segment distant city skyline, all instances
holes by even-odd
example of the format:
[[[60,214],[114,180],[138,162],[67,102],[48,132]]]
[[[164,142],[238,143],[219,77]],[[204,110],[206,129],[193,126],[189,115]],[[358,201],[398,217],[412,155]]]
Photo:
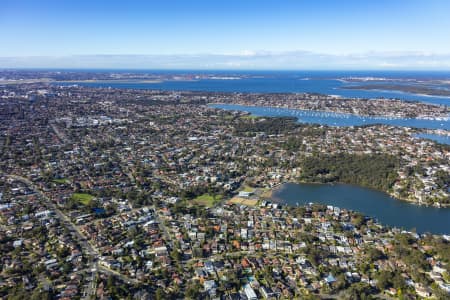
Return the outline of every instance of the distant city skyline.
[[[7,0],[2,2],[0,12],[0,35],[2,39],[0,50],[0,68],[87,68],[234,69],[415,69],[450,70],[450,19],[447,15],[450,10],[450,1],[432,0],[329,1],[325,0],[310,1],[135,1],[126,3],[121,1],[50,1],[46,0],[38,1]]]

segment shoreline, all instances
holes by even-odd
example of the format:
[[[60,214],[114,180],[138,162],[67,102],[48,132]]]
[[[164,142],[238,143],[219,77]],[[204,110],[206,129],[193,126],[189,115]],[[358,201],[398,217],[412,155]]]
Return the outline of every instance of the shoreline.
[[[431,205],[417,201],[406,198],[395,196],[393,192],[385,191],[380,190],[355,184],[339,182],[322,183],[320,182],[309,182],[301,181],[295,182],[291,181],[287,181],[277,185],[271,189],[270,195],[270,199],[276,201],[282,201],[281,199],[272,197],[274,193],[280,189],[286,184],[290,183],[291,184],[297,184],[320,185],[333,185],[338,184],[349,185],[361,188],[363,188],[383,193],[389,196],[392,200],[406,202],[412,205],[419,207],[426,207],[442,209],[441,208],[447,209],[445,208],[450,208],[450,204],[435,204]]]
[[[118,79],[116,80],[112,79],[100,80],[92,79],[89,79],[85,80],[53,80],[48,82],[55,84],[61,83],[74,84],[81,83],[79,84],[88,83],[94,83],[105,84],[109,83],[114,84],[114,83],[125,84],[157,84],[167,82],[196,82],[200,80],[196,79],[153,79],[155,80],[149,79]]]
[[[348,116],[349,117],[365,118],[380,119],[390,119],[394,120],[411,119],[421,120],[440,121],[446,122],[450,121],[450,113],[445,116],[417,116],[412,118],[405,116],[397,116],[378,114],[369,115],[363,114],[355,114],[347,112],[343,112],[334,110],[312,109],[308,109],[292,108],[280,106],[271,106],[255,105],[251,105],[244,103],[230,103],[214,102],[205,104],[209,107],[213,107],[215,105],[237,105],[245,107],[258,107],[265,108],[282,109],[295,110],[307,112],[333,113],[342,115],[342,117]],[[372,101],[370,100],[356,100],[359,101]],[[407,100],[403,102],[408,102]]]
[[[375,86],[371,87],[370,87],[354,85],[355,86],[349,85],[351,86],[344,86],[340,87],[340,89],[349,90],[372,91],[385,92],[391,93],[390,92],[399,94],[412,95],[422,96],[427,97],[431,97],[446,98],[450,99],[450,92],[446,94],[441,95],[435,94],[420,93],[418,92],[416,93],[412,91],[396,89],[392,88],[393,89],[379,88]]]

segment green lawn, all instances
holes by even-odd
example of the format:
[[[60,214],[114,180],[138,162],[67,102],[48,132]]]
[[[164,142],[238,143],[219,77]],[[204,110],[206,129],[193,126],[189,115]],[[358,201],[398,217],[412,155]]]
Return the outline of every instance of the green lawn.
[[[248,115],[240,117],[243,119],[247,119],[248,120],[260,118],[259,116],[251,115]]]
[[[79,202],[84,205],[88,205],[94,197],[94,196],[91,195],[86,193],[75,193],[72,195],[72,199]]]
[[[67,183],[67,179],[63,178],[59,179],[53,179],[52,181],[59,184],[65,184]]]
[[[255,189],[248,186],[244,186],[242,190],[241,188],[241,191],[248,192],[254,192]]]
[[[196,204],[208,207],[211,207],[215,204],[222,199],[222,197],[221,195],[217,195],[204,194],[200,196],[199,196],[192,200],[196,203]]]

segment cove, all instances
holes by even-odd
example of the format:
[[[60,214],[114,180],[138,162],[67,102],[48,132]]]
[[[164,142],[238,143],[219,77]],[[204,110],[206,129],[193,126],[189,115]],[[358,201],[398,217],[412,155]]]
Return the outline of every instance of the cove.
[[[437,142],[441,144],[443,144],[450,145],[450,136],[446,135],[433,134],[423,133],[418,133],[420,134],[416,134],[416,137],[425,139],[429,139]]]
[[[311,202],[335,206],[359,212],[376,219],[382,224],[407,230],[416,229],[417,233],[450,234],[450,208],[439,208],[416,205],[390,197],[388,194],[374,190],[353,185],[343,184],[306,184],[286,183],[273,192],[272,196],[274,200],[282,204],[293,206],[298,205],[305,205]]]
[[[209,104],[210,107],[221,109],[230,110],[244,111],[256,116],[271,117],[296,117],[300,123],[305,123],[318,124],[332,126],[358,126],[376,124],[382,124],[396,126],[429,129],[450,129],[450,120],[431,120],[425,119],[403,118],[377,117],[369,117],[340,113],[317,111],[303,110],[271,107],[249,106],[230,104]]]

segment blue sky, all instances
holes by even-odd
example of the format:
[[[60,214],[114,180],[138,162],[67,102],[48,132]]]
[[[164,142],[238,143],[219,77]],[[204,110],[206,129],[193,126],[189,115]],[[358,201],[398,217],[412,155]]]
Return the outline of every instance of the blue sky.
[[[261,0],[157,1],[53,0],[26,1],[18,0],[2,0],[0,4],[0,67],[25,66],[71,67],[75,65],[101,67],[124,67],[131,63],[144,67],[229,68],[325,68],[329,66],[345,68],[411,68],[450,69],[450,0],[374,0],[370,1],[342,0],[317,0],[267,1]]]

